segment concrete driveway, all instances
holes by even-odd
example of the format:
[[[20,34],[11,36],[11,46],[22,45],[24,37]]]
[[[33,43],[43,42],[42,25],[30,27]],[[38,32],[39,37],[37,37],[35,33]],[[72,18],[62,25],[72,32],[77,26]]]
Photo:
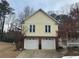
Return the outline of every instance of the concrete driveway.
[[[59,58],[63,56],[64,54],[62,52],[58,52],[55,50],[24,50],[22,53],[17,56],[17,58]]]

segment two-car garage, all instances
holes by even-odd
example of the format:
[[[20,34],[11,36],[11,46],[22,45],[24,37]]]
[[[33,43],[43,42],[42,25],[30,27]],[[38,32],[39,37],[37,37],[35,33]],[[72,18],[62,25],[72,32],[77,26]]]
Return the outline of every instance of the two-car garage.
[[[38,38],[32,38],[28,39],[24,39],[24,49],[56,49],[56,46],[55,39],[54,39],[50,38],[52,39],[48,38],[49,39],[45,38],[40,39]]]

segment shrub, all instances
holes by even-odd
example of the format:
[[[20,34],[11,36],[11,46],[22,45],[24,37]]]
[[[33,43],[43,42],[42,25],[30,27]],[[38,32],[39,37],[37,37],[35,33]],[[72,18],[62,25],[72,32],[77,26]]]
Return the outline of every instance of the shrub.
[[[18,40],[18,39],[23,35],[19,33],[21,32],[14,31],[10,31],[6,33],[4,33],[4,39],[1,41],[10,42],[14,42]]]

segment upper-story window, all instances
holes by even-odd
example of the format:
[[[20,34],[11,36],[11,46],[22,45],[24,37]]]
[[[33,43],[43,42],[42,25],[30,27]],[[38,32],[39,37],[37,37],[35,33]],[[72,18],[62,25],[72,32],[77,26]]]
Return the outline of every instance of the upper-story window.
[[[30,32],[35,32],[35,25],[30,25]]]
[[[51,26],[49,25],[45,25],[45,32],[51,32]]]

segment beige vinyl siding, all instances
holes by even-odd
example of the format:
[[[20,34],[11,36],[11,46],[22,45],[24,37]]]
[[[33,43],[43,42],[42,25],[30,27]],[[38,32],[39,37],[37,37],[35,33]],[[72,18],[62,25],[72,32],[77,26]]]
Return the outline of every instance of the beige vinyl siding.
[[[50,18],[42,12],[40,11],[25,21],[22,27],[23,27],[22,30],[24,34],[25,32],[25,36],[57,36],[58,26],[55,22],[55,21]],[[50,25],[51,27],[51,32],[47,33],[45,31],[45,25]],[[30,25],[35,25],[35,32],[33,32],[33,33],[29,31]]]

